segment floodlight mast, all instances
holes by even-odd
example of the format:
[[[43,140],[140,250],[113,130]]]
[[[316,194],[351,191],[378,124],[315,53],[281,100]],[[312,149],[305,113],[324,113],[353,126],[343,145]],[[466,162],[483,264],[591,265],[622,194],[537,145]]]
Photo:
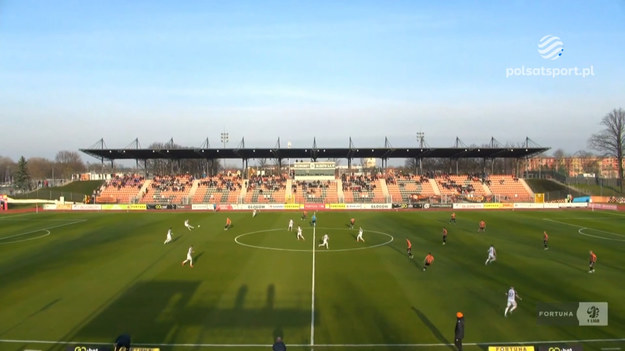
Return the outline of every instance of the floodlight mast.
[[[227,148],[226,147],[227,142],[229,141],[229,133],[225,131],[225,128],[221,134],[221,141],[223,144],[223,149]],[[226,159],[224,159],[224,170],[226,167]]]
[[[417,139],[419,142],[420,148],[423,149],[425,142],[424,138],[425,134],[424,132],[417,132],[416,135],[417,135]],[[422,157],[419,157],[419,174],[422,175],[423,175],[422,161]]]

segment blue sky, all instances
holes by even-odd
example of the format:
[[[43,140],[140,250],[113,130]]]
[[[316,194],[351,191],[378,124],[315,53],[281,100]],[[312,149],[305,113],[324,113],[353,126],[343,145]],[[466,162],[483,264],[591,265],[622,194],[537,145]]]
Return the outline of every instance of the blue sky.
[[[318,147],[347,146],[350,136],[356,146],[383,146],[386,136],[393,146],[416,146],[416,132],[424,132],[427,144],[434,147],[452,146],[457,136],[467,145],[488,143],[492,136],[502,143],[520,144],[527,136],[540,145],[572,153],[586,149],[589,136],[601,129],[600,119],[614,108],[625,108],[625,1],[492,1],[441,2],[399,1],[61,1],[0,1],[0,127],[5,146],[0,153],[15,160],[20,156],[53,158],[58,151],[89,147],[102,137],[109,147],[124,147],[138,137],[142,147],[172,139],[183,146],[200,146],[207,137],[212,147],[221,147],[220,133],[225,130],[230,134],[229,148],[237,146],[243,137],[248,147],[273,147],[279,137],[283,146],[308,147],[316,137]],[[594,77],[506,77],[506,69],[521,68],[593,68]],[[545,60],[538,52],[538,42],[545,34],[560,37],[564,51],[558,60]]]

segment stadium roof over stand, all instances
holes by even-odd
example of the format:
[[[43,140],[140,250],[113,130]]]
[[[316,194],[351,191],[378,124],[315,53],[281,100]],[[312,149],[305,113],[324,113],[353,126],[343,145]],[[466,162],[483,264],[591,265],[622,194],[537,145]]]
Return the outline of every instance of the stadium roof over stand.
[[[452,159],[467,158],[522,158],[548,151],[548,147],[530,146],[530,139],[526,138],[525,145],[516,147],[508,146],[504,147],[498,146],[493,137],[489,146],[483,147],[462,145],[457,137],[455,147],[437,148],[424,145],[417,147],[392,147],[386,139],[385,147],[354,147],[350,138],[350,146],[346,148],[337,148],[317,147],[315,140],[311,148],[281,148],[279,141],[274,148],[245,148],[243,139],[238,148],[186,147],[175,146],[171,141],[171,147],[151,148],[139,148],[137,140],[135,147],[117,148],[108,148],[101,139],[99,147],[79,150],[85,153],[102,160],[135,160],[168,159],[174,160],[187,159],[308,159],[315,161],[322,159],[331,159],[380,158],[384,159],[403,158],[448,158]]]

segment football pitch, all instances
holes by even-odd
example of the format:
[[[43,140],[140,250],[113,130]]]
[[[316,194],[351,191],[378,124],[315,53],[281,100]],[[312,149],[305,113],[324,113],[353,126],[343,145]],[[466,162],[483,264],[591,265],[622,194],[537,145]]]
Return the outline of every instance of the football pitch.
[[[318,212],[316,228],[298,212],[260,212],[253,218],[251,212],[182,212],[52,213],[5,214],[0,216],[0,350],[65,350],[74,345],[110,346],[117,335],[130,333],[134,346],[155,347],[165,350],[269,350],[276,336],[282,336],[290,350],[453,350],[455,314],[461,310],[465,317],[465,350],[486,350],[488,345],[532,345],[556,343],[584,346],[584,350],[625,350],[625,321],[624,286],[625,213],[583,210],[555,210],[551,211],[457,211],[457,224],[448,223],[451,211]],[[609,318],[608,326],[542,325],[537,319],[539,304],[608,302]],[[513,285],[522,298],[516,310],[504,318],[507,291]],[[598,255],[596,273],[588,274],[589,249]],[[487,251],[491,243],[497,250],[497,261],[486,266]],[[423,272],[423,259],[430,251],[436,260]],[[193,246],[193,267],[180,264]],[[329,248],[319,247],[322,234],[329,234]],[[543,249],[543,230],[549,233],[549,250]],[[412,242],[413,260],[406,254],[406,238]],[[355,241],[359,227],[363,227],[365,243]],[[485,233],[477,233],[478,222],[483,219],[487,224]],[[172,228],[173,242],[163,244],[168,228]],[[301,225],[305,240],[296,240],[296,226]],[[449,231],[446,245],[442,245],[442,227]],[[227,216],[232,219],[232,228],[223,230]],[[188,231],[182,223],[187,219],[196,229]],[[286,231],[289,219],[296,223],[293,232]],[[355,229],[349,229],[349,218],[356,218]]]

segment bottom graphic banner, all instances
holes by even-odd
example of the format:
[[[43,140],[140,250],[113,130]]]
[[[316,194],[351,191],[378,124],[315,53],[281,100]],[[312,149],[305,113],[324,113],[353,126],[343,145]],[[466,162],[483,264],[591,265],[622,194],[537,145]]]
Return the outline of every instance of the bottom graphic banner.
[[[557,344],[553,345],[542,345],[538,347],[538,351],[583,351],[583,347],[580,345],[560,345]]]
[[[571,302],[569,303],[537,303],[536,307],[537,319],[537,324],[542,325],[551,325],[604,326],[608,325],[608,302]]]
[[[501,345],[503,346],[490,346],[488,347],[488,351],[535,351],[535,347],[533,346],[521,345],[513,345],[505,346]]]

